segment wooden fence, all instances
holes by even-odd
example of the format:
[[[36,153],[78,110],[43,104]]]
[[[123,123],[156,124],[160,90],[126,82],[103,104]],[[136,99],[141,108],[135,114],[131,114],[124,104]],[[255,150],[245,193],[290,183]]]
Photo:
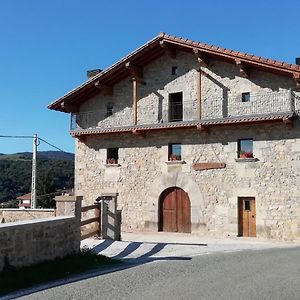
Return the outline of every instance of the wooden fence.
[[[94,236],[96,235],[100,237],[101,235],[101,208],[100,204],[94,204],[92,205],[86,206],[81,208],[81,213],[83,213],[94,210],[94,216],[90,218],[82,220],[81,219],[81,229],[83,229],[82,227],[83,227],[90,224],[96,223],[95,225],[90,228],[86,227],[81,232],[82,232],[81,236],[81,240],[85,239],[89,237]]]

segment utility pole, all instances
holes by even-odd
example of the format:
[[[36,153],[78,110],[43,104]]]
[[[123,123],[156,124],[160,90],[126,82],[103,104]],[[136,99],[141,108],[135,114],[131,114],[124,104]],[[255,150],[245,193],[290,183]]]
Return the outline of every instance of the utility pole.
[[[32,175],[31,194],[31,208],[35,209],[36,207],[36,165],[37,147],[38,141],[37,134],[34,134],[33,139],[33,147],[32,166]]]

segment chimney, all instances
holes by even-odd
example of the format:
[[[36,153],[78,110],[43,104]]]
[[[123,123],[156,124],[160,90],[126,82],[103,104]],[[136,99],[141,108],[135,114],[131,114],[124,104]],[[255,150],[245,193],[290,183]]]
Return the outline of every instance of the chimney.
[[[92,69],[94,70],[89,70],[85,73],[87,73],[87,78],[89,79],[95,76],[101,72],[103,70],[99,69]]]
[[[297,64],[295,65],[300,65],[300,57],[297,57],[295,63]]]

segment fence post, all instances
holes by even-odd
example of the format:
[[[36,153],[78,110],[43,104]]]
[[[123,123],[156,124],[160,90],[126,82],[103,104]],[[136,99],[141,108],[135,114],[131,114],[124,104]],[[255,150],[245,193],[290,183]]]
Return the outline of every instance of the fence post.
[[[57,196],[55,197],[56,205],[56,216],[75,216],[77,220],[79,220],[80,222],[81,216],[81,203],[84,197],[80,196]]]

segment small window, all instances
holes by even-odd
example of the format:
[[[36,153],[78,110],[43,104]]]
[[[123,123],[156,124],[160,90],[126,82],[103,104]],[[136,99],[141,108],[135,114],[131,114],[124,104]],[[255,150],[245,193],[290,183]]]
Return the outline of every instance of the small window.
[[[238,158],[253,158],[253,139],[239,139],[238,142]]]
[[[113,115],[113,104],[109,103],[108,105],[107,103],[106,112],[106,117],[110,117],[109,116]]]
[[[250,102],[250,92],[245,92],[243,93],[242,94],[242,102]]]
[[[169,144],[168,159],[170,161],[181,161],[181,144],[177,143],[171,143],[173,144]]]
[[[246,211],[250,211],[251,210],[250,201],[251,200],[245,200],[244,203],[244,210]]]
[[[109,164],[117,164],[118,162],[118,153],[119,149],[117,148],[108,148],[107,151],[107,158],[106,163]]]
[[[171,70],[171,74],[173,75],[177,75],[178,73],[178,67],[177,66],[173,66]]]

